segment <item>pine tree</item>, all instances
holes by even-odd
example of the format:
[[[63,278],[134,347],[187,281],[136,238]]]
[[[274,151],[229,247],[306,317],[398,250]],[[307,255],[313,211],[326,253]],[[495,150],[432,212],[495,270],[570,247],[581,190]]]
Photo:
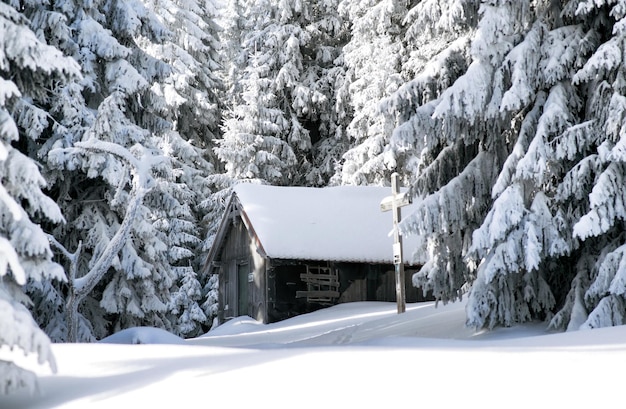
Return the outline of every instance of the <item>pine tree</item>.
[[[26,118],[25,122],[21,124],[34,137],[26,139],[26,149],[31,157],[36,157],[42,160],[41,172],[49,184],[48,189],[55,198],[55,181],[64,177],[46,166],[45,157],[52,143],[57,140],[71,141],[79,138],[93,121],[93,113],[85,104],[82,94],[83,85],[87,80],[84,78],[60,84],[52,89],[46,103],[48,117],[54,119],[46,126],[46,120],[39,120],[40,126],[34,127],[27,121],[35,112],[44,113],[32,104],[22,105],[23,113],[17,119]],[[31,29],[35,32],[39,39],[55,47],[67,56],[76,56],[80,48],[73,38],[72,33],[79,24],[70,20],[67,16],[67,4],[59,2],[54,4],[37,2],[29,2],[21,6],[24,15],[28,17]],[[25,287],[33,302],[31,310],[35,319],[53,341],[65,340],[67,332],[65,309],[65,301],[66,283],[56,281],[30,281]],[[69,224],[49,226],[54,232],[64,231]],[[53,242],[58,242],[51,236]],[[71,244],[76,247],[77,242]]]
[[[231,0],[223,7],[220,10],[222,32],[220,36],[224,45],[222,49],[224,70],[222,72],[222,77],[225,91],[223,96],[225,100],[225,107],[231,108],[241,103],[243,90],[240,82],[243,76],[248,60],[248,53],[244,46],[244,39],[248,32],[252,30],[253,21],[250,21],[245,11],[247,6],[246,0]]]
[[[448,47],[423,47],[427,50],[440,49],[423,64],[408,65],[417,75],[386,102],[385,109],[405,120],[394,132],[390,147],[407,173],[415,172],[414,188],[420,197],[419,211],[404,222],[404,230],[425,235],[427,244],[420,254],[426,266],[413,278],[415,283],[433,292],[441,301],[454,300],[465,285],[472,284],[468,305],[468,324],[479,328],[513,324],[537,318],[551,318],[553,328],[590,328],[624,323],[623,288],[620,272],[623,238],[620,233],[623,216],[618,187],[621,179],[620,144],[622,108],[621,37],[622,5],[581,1],[536,3],[500,1],[482,4],[477,15],[468,14],[472,2],[454,2],[464,24],[449,24],[452,19],[438,17],[446,27],[457,27],[452,36],[446,36]],[[441,16],[436,12],[422,13],[429,2],[423,2],[408,14],[414,21],[425,21],[422,16]],[[442,83],[433,82],[441,72],[453,74]],[[471,48],[464,47],[464,33],[470,33]],[[470,29],[476,20],[476,34]]]
[[[567,329],[594,328],[624,324],[626,315],[624,269],[624,245],[623,222],[626,217],[621,182],[624,177],[623,121],[626,105],[625,71],[623,67],[622,46],[625,36],[626,8],[623,2],[600,3],[588,1],[582,1],[572,5],[567,11],[570,18],[580,20],[586,41],[592,40],[593,50],[587,50],[588,57],[582,66],[577,66],[571,81],[583,98],[584,107],[577,123],[564,132],[553,148],[553,155],[567,161],[567,171],[557,189],[556,200],[562,207],[568,206],[572,211],[568,214],[570,227],[580,255],[577,264],[572,268],[574,276],[564,305],[550,322],[552,327]]]
[[[218,74],[221,70],[219,30],[214,21],[218,11],[212,2],[184,1],[163,1],[148,5],[172,33],[171,39],[162,45],[151,46],[147,50],[152,56],[167,63],[173,68],[171,74],[161,82],[155,83],[152,88],[165,102],[162,112],[163,116],[171,122],[175,131],[167,134],[167,142],[163,147],[170,157],[174,172],[172,182],[175,186],[175,198],[170,216],[173,220],[167,223],[167,237],[170,241],[170,262],[178,278],[169,305],[179,334],[188,336],[201,334],[207,320],[198,303],[202,297],[202,286],[197,276],[202,264],[202,244],[206,231],[200,228],[202,219],[213,211],[205,199],[211,196],[215,187],[210,184],[208,177],[214,173],[217,160],[212,153],[213,141],[219,136],[220,108],[218,102],[223,86]],[[209,278],[201,278],[203,282]]]
[[[29,20],[9,4],[0,3],[0,51],[0,139],[0,207],[2,214],[2,222],[0,226],[0,251],[2,258],[0,269],[0,345],[19,350],[24,353],[37,355],[39,364],[49,364],[52,370],[56,370],[55,362],[50,347],[50,340],[38,327],[27,308],[31,302],[24,292],[24,287],[28,282],[44,286],[54,280],[65,281],[64,269],[52,261],[52,254],[47,237],[38,222],[43,221],[57,223],[64,221],[61,211],[43,191],[46,185],[36,162],[20,149],[29,145],[28,140],[37,139],[50,124],[49,113],[44,110],[50,106],[51,97],[57,87],[80,77],[79,67],[73,60],[66,58],[57,50],[41,41],[29,27]],[[6,394],[23,387],[33,393],[36,389],[36,376],[10,361],[0,360],[0,393]]]
[[[262,76],[267,67],[258,65],[261,56],[251,56],[252,64],[245,72],[249,75],[242,82],[244,86],[243,103],[227,114],[223,138],[217,141],[216,155],[225,163],[226,174],[233,179],[259,179],[271,184],[286,184],[295,176],[294,172],[297,161],[295,154],[284,138],[288,132],[289,123],[282,112],[277,106],[278,101],[269,88],[272,80]]]
[[[419,2],[409,10],[404,20],[403,43],[404,63],[402,75],[409,80],[381,102],[381,111],[400,122],[391,135],[389,144],[381,156],[394,164],[417,196],[418,209],[414,214],[406,216],[402,227],[404,234],[419,234],[425,238],[423,248],[405,250],[424,266],[413,278],[414,284],[445,302],[457,299],[471,277],[464,259],[473,231],[483,219],[490,204],[489,189],[498,167],[498,144],[501,133],[499,126],[500,118],[485,119],[491,85],[494,79],[492,63],[477,47],[473,49],[471,41],[477,28],[478,4],[472,1],[438,2]],[[431,40],[434,34],[439,41]],[[498,35],[489,31],[489,36]]]
[[[245,65],[243,78],[239,82],[242,88],[241,101],[228,112],[224,124],[224,132],[223,139],[219,140],[215,152],[224,164],[227,176],[232,179],[260,179],[272,184],[287,184],[295,175],[294,171],[297,161],[294,151],[287,140],[292,125],[290,119],[283,110],[285,86],[292,87],[298,79],[298,66],[301,66],[300,46],[298,37],[303,31],[298,27],[283,25],[284,20],[279,18],[282,4],[276,5],[266,2],[250,4],[245,16],[251,20],[244,35]],[[281,75],[281,84],[276,84],[278,75]],[[280,19],[278,24],[274,22],[274,18]],[[279,68],[282,74],[276,73]]]
[[[562,67],[546,66],[542,58],[547,51],[561,63],[571,60],[545,48],[564,33],[560,31],[550,32],[550,14],[544,12],[535,20],[522,41],[509,52],[505,60],[511,68],[511,85],[500,101],[500,111],[511,110],[518,115],[520,107],[528,110],[517,135],[517,142],[492,190],[495,201],[481,228],[475,232],[469,255],[475,266],[483,258],[488,257],[478,266],[477,282],[470,296],[468,323],[480,327],[523,322],[550,312],[556,302],[547,281],[550,271],[546,260],[566,254],[571,248],[561,229],[563,216],[558,214],[553,219],[548,198],[542,191],[550,174],[548,170],[550,158],[544,144],[567,127],[569,113],[562,108],[576,109],[577,98],[563,78]],[[567,40],[577,40],[575,35]],[[541,52],[529,53],[531,49]]]
[[[253,178],[273,184],[317,185],[324,184],[330,173],[327,156],[334,151],[333,144],[324,142],[335,137],[334,115],[330,113],[332,106],[332,63],[337,55],[338,44],[341,40],[341,21],[333,15],[333,1],[316,4],[282,1],[275,3],[263,1],[240,5],[244,19],[232,14],[229,21],[240,21],[229,25],[231,32],[227,36],[232,39],[243,38],[242,52],[235,52],[236,61],[243,76],[229,78],[230,89],[241,89],[241,100],[233,99],[234,104],[226,115],[223,139],[219,140],[216,152],[225,167],[225,173],[230,179]]]
[[[407,11],[401,3],[393,0],[358,2],[347,0],[340,2],[339,11],[351,25],[350,40],[343,49],[342,63],[345,69],[340,86],[337,90],[339,100],[346,100],[342,105],[342,114],[349,122],[345,127],[345,136],[350,142],[350,149],[343,154],[343,160],[332,183],[341,184],[380,184],[389,183],[391,173],[397,170],[397,164],[386,148],[392,131],[397,123],[394,115],[386,115],[380,108],[381,101],[396,91],[402,82],[401,69],[402,48],[401,25],[402,19]]]
[[[600,7],[592,2],[570,2],[551,13],[539,14],[534,26],[542,29],[531,47],[542,50],[538,61],[516,65],[519,77],[524,79],[523,87],[511,87],[517,101],[525,94],[534,106],[524,120],[528,125],[523,129],[493,191],[497,198],[492,211],[505,211],[506,205],[500,210],[496,207],[507,191],[518,190],[523,203],[533,202],[518,221],[500,219],[500,228],[489,218],[476,234],[484,240],[486,228],[507,233],[484,244],[495,258],[479,266],[478,280],[470,297],[468,322],[477,326],[508,325],[535,317],[551,317],[555,295],[560,309],[549,324],[554,328],[573,329],[622,324],[624,313],[619,277],[621,254],[619,195],[612,186],[620,179],[619,143],[621,83],[616,48],[620,40],[619,30],[613,29],[623,17],[622,7]],[[508,257],[498,263],[496,259],[499,248],[506,248]],[[540,209],[534,206],[538,199],[543,200]],[[534,65],[542,69],[533,73]]]
[[[298,109],[304,119],[302,123],[309,132],[312,148],[309,160],[311,164],[305,176],[307,186],[325,186],[335,174],[342,156],[348,148],[348,139],[345,132],[347,118],[345,114],[348,101],[336,90],[340,89],[346,75],[346,68],[343,62],[343,51],[350,38],[349,26],[345,16],[336,12],[340,6],[340,0],[328,0],[311,5],[307,22],[303,24],[310,36],[309,42],[304,48],[304,62],[303,87],[296,96]]]
[[[174,57],[164,51],[173,33],[159,22],[156,15],[139,2],[104,1],[82,5],[56,4],[67,17],[73,32],[65,52],[81,62],[85,76],[80,93],[73,94],[77,112],[88,112],[87,117],[68,133],[54,133],[40,153],[46,155],[50,172],[55,181],[56,197],[71,221],[65,229],[54,232],[62,250],[69,256],[67,249],[77,249],[78,260],[68,260],[68,266],[77,268],[76,281],[87,275],[104,278],[99,274],[89,275],[99,269],[103,260],[110,260],[104,279],[91,286],[70,287],[81,301],[80,311],[66,310],[69,315],[79,314],[69,322],[79,324],[72,333],[73,339],[87,340],[104,337],[112,332],[129,326],[152,325],[180,333],[197,328],[188,321],[178,327],[178,316],[200,322],[204,318],[193,298],[198,296],[187,287],[200,287],[190,263],[194,247],[200,242],[194,220],[192,181],[202,180],[192,163],[206,163],[200,151],[188,141],[184,141],[173,127],[181,115],[186,121],[185,104],[175,105],[179,99],[167,100],[175,92],[202,97],[189,87],[172,88],[177,78],[183,79],[184,69],[177,70],[169,64]],[[123,156],[139,158],[161,157],[152,167],[154,183],[148,191],[138,196],[133,187],[133,168]],[[107,256],[125,225],[131,207],[136,216],[114,258]],[[112,155],[109,149],[85,149],[84,146],[102,146],[95,141],[119,146],[113,151],[128,152],[123,155]],[[198,138],[197,132],[205,132],[201,124],[190,138]],[[142,203],[134,205],[139,196]],[[169,114],[172,109],[181,114]],[[177,295],[171,304],[172,293]],[[205,100],[205,107],[212,104]]]
[[[205,301],[202,305],[203,310],[207,318],[208,323],[209,323],[213,326],[218,315],[219,303],[219,276],[216,274],[211,274],[207,282],[203,291],[206,294]]]

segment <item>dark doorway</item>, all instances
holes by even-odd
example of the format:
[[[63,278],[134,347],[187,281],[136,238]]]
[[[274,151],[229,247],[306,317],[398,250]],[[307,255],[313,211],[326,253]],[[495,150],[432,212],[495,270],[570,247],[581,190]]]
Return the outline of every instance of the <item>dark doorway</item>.
[[[248,277],[250,270],[249,263],[245,262],[237,263],[238,296],[238,316],[249,315],[249,294],[248,290],[249,286],[248,281]]]
[[[306,284],[301,280],[300,275],[306,273],[306,265],[282,265],[274,268],[274,281],[275,295],[274,310],[271,315],[270,320],[273,322],[278,321],[306,312],[306,299],[296,298],[296,292],[306,290]]]

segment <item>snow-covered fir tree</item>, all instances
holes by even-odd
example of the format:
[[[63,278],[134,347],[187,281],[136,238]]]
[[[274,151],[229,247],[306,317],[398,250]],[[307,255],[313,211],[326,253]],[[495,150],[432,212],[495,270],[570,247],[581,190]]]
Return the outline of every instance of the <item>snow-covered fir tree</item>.
[[[340,6],[340,0],[328,0],[312,4],[309,13],[309,20],[305,26],[310,35],[310,43],[304,47],[305,65],[302,84],[309,89],[308,94],[300,92],[294,104],[305,118],[303,124],[310,132],[312,147],[310,157],[311,167],[307,169],[306,184],[312,186],[325,186],[335,174],[337,166],[349,145],[345,129],[348,118],[345,114],[349,103],[338,91],[344,82],[346,69],[343,59],[343,50],[350,38],[349,23],[345,16],[337,12]]]
[[[623,291],[619,276],[622,245],[619,192],[613,187],[620,176],[620,131],[623,111],[619,101],[623,92],[620,53],[616,53],[616,44],[621,43],[620,22],[624,15],[624,6],[584,2],[550,3],[551,9],[538,10],[533,26],[523,42],[509,54],[513,64],[512,86],[505,96],[502,109],[526,106],[526,113],[515,147],[509,157],[493,190],[496,200],[487,220],[474,236],[475,259],[486,257],[478,269],[478,277],[471,294],[468,312],[468,323],[478,326],[508,325],[535,317],[552,317],[555,303],[560,309],[551,321],[551,327],[565,329],[591,328],[624,323]],[[534,62],[522,48],[540,50]],[[520,212],[511,211],[514,203],[521,203]]]
[[[553,327],[567,329],[594,328],[624,324],[626,315],[624,249],[626,238],[623,233],[625,216],[622,181],[625,176],[624,159],[624,115],[626,111],[626,88],[623,51],[623,45],[626,38],[626,4],[622,2],[603,2],[581,1],[572,3],[564,11],[570,19],[577,21],[584,38],[580,43],[594,45],[592,50],[586,49],[584,64],[575,65],[571,82],[582,99],[576,123],[571,126],[550,146],[553,158],[564,163],[566,172],[556,188],[555,201],[560,207],[570,209],[568,220],[574,244],[578,247],[571,271],[571,284],[564,305],[550,322]]]
[[[566,129],[572,118],[568,111],[576,110],[578,101],[562,72],[563,65],[571,63],[571,44],[563,42],[564,47],[547,50],[563,33],[554,26],[562,21],[557,10],[542,7],[534,8],[529,4],[520,7],[517,17],[519,33],[524,36],[508,48],[500,70],[500,78],[511,78],[508,82],[501,81],[503,90],[494,106],[502,115],[521,119],[519,128],[510,130],[516,143],[506,161],[492,191],[492,196],[495,200],[481,228],[475,231],[467,257],[472,270],[476,269],[476,281],[472,289],[468,306],[468,324],[478,327],[511,324],[548,316],[555,305],[554,295],[548,283],[551,275],[561,271],[551,271],[549,260],[569,253],[570,246],[565,237],[562,214],[552,214],[550,203],[551,189],[545,189],[553,172],[549,166],[550,156],[546,151],[546,144]],[[485,8],[480,26],[489,24],[487,18],[502,22],[501,13],[515,16],[505,4],[491,9]],[[562,65],[556,67],[543,57],[553,58]],[[576,41],[575,34],[565,40]]]
[[[424,248],[405,250],[416,258],[425,265],[413,278],[414,283],[444,302],[456,299],[469,278],[469,272],[463,259],[473,230],[479,225],[490,203],[489,190],[497,164],[497,142],[501,139],[500,118],[485,120],[484,116],[493,79],[491,61],[472,56],[471,39],[475,36],[479,2],[466,1],[440,2],[427,1],[419,3],[409,10],[404,20],[403,41],[404,63],[402,75],[409,80],[381,103],[381,110],[399,122],[381,156],[391,163],[395,162],[398,170],[418,196],[419,208],[414,214],[406,216],[403,227],[405,234],[421,234],[424,238]],[[494,152],[486,151],[489,145]]]
[[[418,21],[422,24],[406,31],[409,37],[424,31],[449,33],[438,37],[446,41],[417,41],[427,46],[413,52],[406,65],[416,76],[384,103],[384,110],[404,121],[394,132],[390,148],[420,197],[420,210],[405,221],[404,231],[425,235],[427,244],[420,254],[425,265],[413,280],[443,301],[455,299],[467,283],[472,284],[468,305],[468,324],[476,327],[508,325],[536,318],[552,318],[551,325],[556,328],[589,328],[623,323],[622,247],[621,220],[620,167],[623,77],[621,59],[623,5],[618,2],[608,4],[589,1],[552,2],[502,1],[483,3],[460,1],[441,5],[423,1],[410,11],[405,22]],[[417,58],[424,51],[432,53],[425,60]],[[424,24],[437,15],[438,24]]]
[[[167,30],[158,24],[155,17],[139,3],[111,1],[86,4],[55,4],[67,17],[74,32],[69,43],[75,45],[65,51],[81,63],[85,80],[81,83],[82,109],[88,113],[80,131],[54,133],[40,152],[47,157],[51,176],[55,182],[58,201],[70,221],[63,229],[53,232],[60,244],[70,251],[83,246],[79,259],[67,263],[68,270],[77,269],[76,278],[88,275],[105,251],[109,242],[119,229],[129,198],[131,171],[128,166],[107,153],[98,151],[69,154],[62,149],[72,149],[77,142],[93,139],[109,142],[127,148],[139,143],[157,149],[158,142],[144,126],[150,125],[151,129],[159,131],[165,128],[165,122],[141,104],[150,105],[148,93],[151,78],[138,70],[152,70],[151,76],[164,76],[170,71],[166,65],[148,57],[136,44],[134,37],[155,36],[162,40],[168,35]],[[118,326],[137,322],[130,318],[162,313],[168,300],[166,286],[159,282],[172,282],[171,273],[147,267],[141,257],[152,252],[154,257],[163,258],[163,249],[169,248],[162,240],[163,235],[146,226],[150,211],[144,208],[133,232],[133,240],[128,240],[119,257],[112,260],[112,268],[116,273],[111,272],[106,283],[96,283],[95,288],[81,296],[79,313],[68,306],[66,313],[74,315],[78,325],[70,336],[73,340],[88,340],[108,335],[114,328],[109,327],[109,320],[117,315]],[[77,289],[75,283],[70,280],[70,297]],[[115,301],[105,295],[113,293],[118,297]],[[159,319],[152,324],[163,326]]]
[[[290,122],[286,119],[282,110],[277,106],[281,102],[271,90],[272,79],[265,76],[265,72],[270,71],[260,61],[263,57],[257,54],[250,58],[251,66],[246,69],[247,78],[242,81],[244,89],[243,96],[243,104],[236,107],[228,114],[225,121],[223,138],[217,141],[218,146],[215,150],[220,160],[224,162],[227,175],[233,179],[259,179],[271,184],[282,185],[288,184],[296,175],[297,158],[292,148],[285,139],[289,132]]]
[[[38,164],[28,156],[29,142],[38,138],[45,129],[52,125],[49,112],[55,89],[80,77],[80,68],[72,59],[64,57],[60,51],[41,41],[29,27],[29,21],[19,10],[19,3],[0,3],[0,98],[0,211],[2,215],[0,226],[0,251],[2,255],[0,269],[0,346],[29,355],[36,355],[39,364],[48,364],[54,372],[56,365],[50,347],[50,340],[33,319],[28,308],[32,302],[23,290],[26,284],[44,287],[54,280],[63,281],[65,277],[62,267],[54,262],[47,236],[42,229],[40,223],[62,223],[64,219],[58,206],[42,191],[47,185],[39,170]],[[0,360],[0,394],[6,394],[24,387],[32,393],[36,390],[36,376],[10,361]]]
[[[81,106],[82,98],[80,94],[81,89],[79,77],[74,80],[58,84],[50,89],[44,107],[40,101],[20,104],[20,114],[17,118],[18,122],[31,137],[22,139],[20,144],[31,158],[43,160],[43,156],[38,154],[42,145],[51,132],[62,135],[81,134],[83,121],[88,121],[90,116]],[[29,281],[25,287],[27,293],[33,302],[30,308],[36,320],[53,341],[63,338],[66,331],[64,309],[65,300],[63,294],[64,282],[44,280],[45,281]],[[19,9],[23,15],[29,19],[29,25],[39,40],[57,48],[71,55],[73,44],[70,40],[71,30],[64,15],[52,9],[48,3],[34,1],[22,4]],[[45,178],[50,181],[44,165],[41,169]],[[48,227],[62,229],[66,224],[57,225]],[[50,183],[48,187],[54,197],[53,188]],[[32,122],[36,117],[36,127]]]
[[[193,67],[172,67],[173,54],[196,51],[176,45],[165,47],[174,35],[144,3],[136,2],[104,1],[86,4],[54,3],[70,23],[72,36],[63,43],[63,51],[82,64],[84,79],[73,99],[74,104],[62,105],[62,113],[74,114],[71,108],[85,116],[83,120],[52,134],[40,152],[48,161],[50,178],[55,182],[55,195],[71,223],[54,233],[63,251],[81,250],[78,260],[67,260],[68,269],[77,268],[76,279],[89,275],[105,260],[111,260],[105,276],[88,291],[88,286],[73,289],[74,283],[70,282],[70,294],[76,289],[79,293],[80,305],[74,339],[86,340],[103,337],[121,328],[138,325],[154,325],[182,334],[199,330],[198,324],[206,318],[198,305],[201,287],[191,266],[195,254],[193,250],[200,241],[194,206],[195,193],[202,194],[202,172],[210,168],[199,148],[199,136],[205,132],[206,122],[198,121],[196,127],[187,123],[190,114],[185,111],[191,106],[200,110],[213,107],[204,84],[197,86],[196,79],[201,76],[190,78]],[[154,162],[152,187],[141,195],[141,203],[123,244],[112,259],[107,254],[116,246],[110,245],[122,228],[136,197],[134,171],[129,161],[100,148],[94,141],[113,143],[139,161],[159,155],[162,160]],[[175,129],[181,117],[189,133],[187,141]],[[197,98],[197,105],[180,102],[184,98]],[[198,43],[177,38],[189,47],[197,47]],[[59,331],[59,339],[68,336]],[[207,121],[211,121],[211,113],[206,114]],[[89,144],[76,149],[81,142]],[[186,29],[193,29],[188,21]]]
[[[386,148],[396,123],[395,115],[386,115],[380,108],[380,101],[394,93],[403,81],[401,76],[402,48],[401,22],[407,12],[405,2],[398,2],[394,0],[364,1],[343,0],[339,5],[339,11],[351,25],[350,40],[343,48],[341,63],[345,70],[340,76],[341,80],[336,91],[338,101],[342,101],[340,115],[348,123],[343,126],[344,136],[349,142],[350,149],[346,152],[334,178],[333,183],[340,184],[380,184],[389,183],[391,173],[397,170],[395,161]]]
[[[168,226],[168,237],[176,252],[170,250],[173,268],[179,272],[178,284],[173,291],[169,306],[174,315],[178,333],[189,336],[199,334],[206,328],[207,318],[198,304],[203,295],[202,286],[197,276],[202,265],[203,239],[208,232],[201,221],[207,216],[213,216],[214,210],[210,198],[216,188],[209,183],[208,176],[215,173],[215,158],[212,151],[213,141],[219,136],[220,112],[219,99],[222,94],[222,81],[219,75],[222,66],[221,47],[219,43],[219,28],[214,21],[219,12],[213,1],[185,1],[147,3],[147,6],[154,10],[159,18],[172,33],[172,37],[164,44],[149,45],[146,50],[153,56],[168,63],[173,68],[171,74],[160,83],[155,83],[152,88],[164,99],[163,115],[175,126],[167,136],[168,142],[164,148],[174,168],[175,183],[179,192],[177,209],[189,209],[178,214],[176,220]],[[206,284],[211,278],[203,276],[202,281]]]
[[[221,54],[223,57],[223,71],[221,72],[224,84],[225,91],[224,95],[225,101],[225,106],[231,108],[242,102],[242,85],[240,82],[244,74],[244,70],[247,64],[248,54],[244,46],[244,38],[251,31],[253,22],[248,20],[248,16],[245,11],[247,6],[246,0],[229,0],[219,11],[222,23],[221,28],[221,38],[224,45],[221,49]]]
[[[233,63],[245,65],[239,67],[241,74],[229,77],[229,89],[241,89],[241,100],[233,100],[234,104],[226,115],[223,139],[219,140],[216,152],[225,167],[225,173],[231,179],[259,179],[272,184],[323,185],[330,174],[326,159],[333,148],[322,142],[335,135],[334,118],[332,114],[332,88],[328,85],[329,71],[333,68],[331,63],[337,56],[337,46],[341,40],[342,24],[333,11],[334,2],[309,3],[280,1],[276,2],[261,1],[241,4],[240,12],[244,13],[244,24],[231,24],[233,32],[229,38],[243,38],[243,48]],[[231,19],[241,16],[231,15]]]

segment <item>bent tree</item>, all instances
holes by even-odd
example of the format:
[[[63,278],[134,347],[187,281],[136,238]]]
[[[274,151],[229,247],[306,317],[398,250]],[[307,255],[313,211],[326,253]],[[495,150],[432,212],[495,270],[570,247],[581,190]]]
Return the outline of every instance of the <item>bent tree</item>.
[[[95,261],[91,262],[89,272],[77,278],[78,267],[82,250],[82,241],[75,252],[71,253],[57,241],[53,241],[54,245],[60,249],[70,262],[69,271],[69,294],[67,300],[66,310],[69,342],[75,342],[79,340],[78,333],[79,318],[78,307],[87,295],[91,293],[100,282],[113,264],[123,246],[129,240],[133,223],[138,214],[144,198],[154,185],[154,181],[150,174],[152,166],[164,158],[149,153],[139,145],[134,146],[137,157],[130,151],[116,144],[95,140],[90,140],[76,143],[74,147],[65,149],[64,154],[72,154],[77,152],[107,154],[114,156],[131,168],[132,180],[132,187],[124,216],[117,231],[108,242]]]

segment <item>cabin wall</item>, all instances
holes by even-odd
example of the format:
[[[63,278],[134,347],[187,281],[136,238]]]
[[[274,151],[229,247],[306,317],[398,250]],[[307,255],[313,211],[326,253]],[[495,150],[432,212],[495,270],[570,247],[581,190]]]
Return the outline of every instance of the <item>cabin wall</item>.
[[[236,215],[230,225],[221,249],[219,261],[220,265],[220,285],[219,296],[220,314],[219,319],[220,323],[232,318],[246,315],[263,322],[267,322],[266,294],[265,259],[259,255],[241,218]]]
[[[337,263],[334,265],[338,268],[341,284],[340,290],[341,294],[338,303],[362,301],[379,301],[396,302],[395,266],[391,265],[359,263]],[[405,298],[408,303],[425,301],[427,298],[423,294],[421,290],[413,286],[412,281],[412,276],[414,271],[407,269],[405,272]]]
[[[293,316],[312,311],[335,304],[360,301],[379,301],[396,302],[395,270],[393,265],[382,265],[363,263],[335,263],[320,261],[270,260],[268,264],[267,298],[268,302],[267,312],[268,316],[268,322],[276,322]],[[338,297],[330,302],[321,303],[297,296],[298,292],[307,291],[307,285],[301,278],[307,271],[307,267],[330,267],[336,271],[339,280]],[[413,271],[407,269],[405,276],[405,293],[407,303],[418,302],[428,300],[422,294],[421,290],[413,287],[411,280]]]
[[[384,266],[380,266],[381,271],[377,288],[376,300],[394,302],[396,301],[396,291],[395,268],[393,265],[388,265]],[[405,269],[405,298],[407,303],[421,302],[426,301],[433,300],[432,297],[424,295],[422,290],[413,286],[412,279],[413,274],[417,272],[417,270],[411,269]]]

